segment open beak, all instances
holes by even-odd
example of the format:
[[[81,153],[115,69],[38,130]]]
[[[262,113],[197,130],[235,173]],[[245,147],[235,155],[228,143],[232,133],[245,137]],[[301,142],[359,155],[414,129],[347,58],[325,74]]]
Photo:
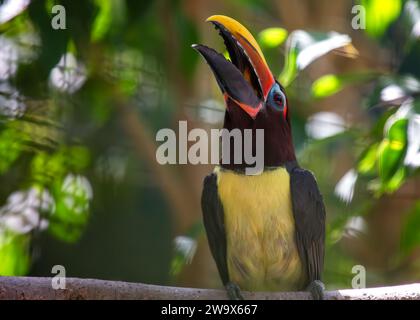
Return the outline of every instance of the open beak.
[[[211,68],[220,87],[225,96],[225,99],[231,99],[253,118],[255,118],[264,103],[271,88],[275,82],[275,80],[267,64],[262,52],[255,39],[245,27],[235,20],[226,16],[218,15],[208,17],[207,21],[212,22],[224,40],[225,45],[230,57],[231,61],[226,60],[223,55],[208,47],[203,45],[193,45],[193,48],[199,52],[205,59]]]

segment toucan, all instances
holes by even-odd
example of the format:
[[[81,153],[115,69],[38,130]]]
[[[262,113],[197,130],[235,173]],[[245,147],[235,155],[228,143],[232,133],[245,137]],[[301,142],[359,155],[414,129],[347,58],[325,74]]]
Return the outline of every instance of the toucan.
[[[222,15],[215,15],[208,18],[224,40],[230,61],[222,54],[207,46],[199,44],[191,45],[207,61],[223,94],[225,103],[224,128],[228,130],[264,130],[264,169],[258,174],[246,174],[247,163],[234,161],[232,156],[225,162],[222,155],[220,163],[204,180],[201,201],[204,224],[211,253],[216,263],[220,277],[230,299],[244,299],[241,290],[256,291],[286,291],[307,290],[311,292],[314,299],[323,299],[325,288],[321,278],[323,270],[325,239],[325,206],[314,175],[308,170],[301,168],[297,162],[292,137],[289,105],[285,90],[273,75],[257,42],[248,30],[236,20]]]

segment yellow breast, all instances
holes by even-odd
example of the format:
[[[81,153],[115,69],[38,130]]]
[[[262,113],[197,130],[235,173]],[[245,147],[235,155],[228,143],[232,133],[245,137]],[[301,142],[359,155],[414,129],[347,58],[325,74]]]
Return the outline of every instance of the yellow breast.
[[[215,171],[218,177],[218,191],[224,210],[227,241],[227,260],[230,279],[246,290],[291,290],[300,289],[305,280],[303,275],[301,263],[295,243],[295,226],[291,203],[289,174],[284,167],[266,171],[256,176],[249,176],[217,167]]]

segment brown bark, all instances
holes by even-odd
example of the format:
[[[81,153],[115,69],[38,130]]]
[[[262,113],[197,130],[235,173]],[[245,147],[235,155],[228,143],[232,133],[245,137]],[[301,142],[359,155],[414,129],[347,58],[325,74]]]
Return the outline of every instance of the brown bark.
[[[41,277],[0,277],[0,300],[27,300],[76,299],[87,300],[114,299],[170,299],[183,300],[206,299],[215,300],[228,299],[224,290],[172,287],[104,280],[71,278],[66,278],[66,289],[52,289],[53,278]],[[361,289],[351,289],[326,291],[326,300],[388,300],[395,299],[420,300],[420,283],[388,287]],[[312,298],[308,292],[243,292],[245,299],[252,300],[307,300]]]

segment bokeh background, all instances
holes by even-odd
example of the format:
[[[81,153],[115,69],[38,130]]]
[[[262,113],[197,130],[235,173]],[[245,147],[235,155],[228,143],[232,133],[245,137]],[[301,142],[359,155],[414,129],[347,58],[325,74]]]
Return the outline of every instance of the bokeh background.
[[[159,165],[156,160],[156,132],[163,127],[178,130],[178,120],[188,120],[188,128],[221,128],[224,110],[222,96],[208,67],[189,46],[194,43],[204,43],[224,52],[223,41],[205,19],[212,14],[225,14],[242,22],[257,38],[275,75],[286,88],[290,103],[294,140],[300,164],[315,172],[326,202],[328,223],[324,279],[328,288],[351,288],[353,265],[363,265],[366,269],[366,286],[398,284],[418,281],[420,274],[420,96],[420,0],[311,1],[307,0],[197,0],[89,0],[0,0],[0,275],[50,276],[53,265],[65,265],[67,276],[84,277],[197,287],[220,287],[220,282],[208,248],[201,220],[200,197],[202,180],[212,169],[212,165]],[[65,29],[54,30],[51,25],[55,4],[65,7]]]

